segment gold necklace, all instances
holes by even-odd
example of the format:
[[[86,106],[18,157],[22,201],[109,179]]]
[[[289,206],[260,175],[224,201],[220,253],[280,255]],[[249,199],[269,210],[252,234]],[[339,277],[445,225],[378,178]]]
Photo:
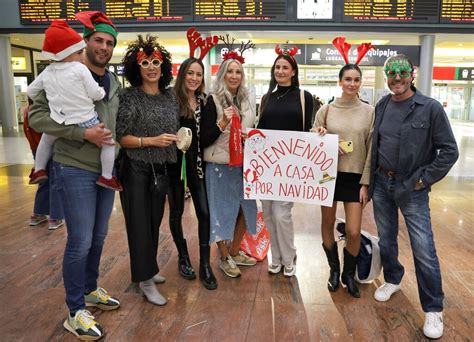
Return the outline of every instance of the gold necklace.
[[[291,89],[291,86],[286,92],[281,95],[277,95],[276,98],[277,96],[277,100],[279,100],[285,96]]]

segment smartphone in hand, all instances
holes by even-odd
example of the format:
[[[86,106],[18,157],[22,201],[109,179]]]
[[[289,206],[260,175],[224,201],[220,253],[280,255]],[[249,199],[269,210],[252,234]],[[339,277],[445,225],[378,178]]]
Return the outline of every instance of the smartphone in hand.
[[[340,148],[346,153],[349,153],[353,152],[353,142],[351,141],[340,141],[339,144]]]

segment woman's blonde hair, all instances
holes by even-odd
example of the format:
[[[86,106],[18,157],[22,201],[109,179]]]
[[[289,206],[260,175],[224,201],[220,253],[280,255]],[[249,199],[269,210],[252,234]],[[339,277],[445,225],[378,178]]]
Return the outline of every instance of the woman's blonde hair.
[[[231,63],[236,63],[241,71],[242,76],[242,80],[237,92],[236,97],[236,104],[239,109],[241,109],[241,104],[244,100],[248,98],[248,91],[245,85],[245,75],[243,67],[241,63],[237,60],[230,58],[225,61],[221,64],[217,73],[217,78],[214,84],[214,89],[212,93],[215,95],[223,108],[226,108],[234,104],[233,97],[231,93],[227,88],[224,78]]]

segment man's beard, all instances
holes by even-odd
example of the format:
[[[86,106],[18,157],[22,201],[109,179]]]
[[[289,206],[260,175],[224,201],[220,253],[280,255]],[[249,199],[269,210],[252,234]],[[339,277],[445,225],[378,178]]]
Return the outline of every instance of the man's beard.
[[[108,62],[110,61],[111,57],[107,59],[108,60],[104,63],[98,61],[95,56],[93,52],[86,49],[86,54],[89,62],[96,67],[105,68]]]

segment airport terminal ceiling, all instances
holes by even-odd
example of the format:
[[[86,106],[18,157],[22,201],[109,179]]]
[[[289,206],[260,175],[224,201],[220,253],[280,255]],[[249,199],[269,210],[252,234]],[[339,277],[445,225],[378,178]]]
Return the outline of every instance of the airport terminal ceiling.
[[[293,44],[331,44],[333,38],[341,34],[346,36],[348,41],[354,44],[370,41],[376,46],[389,45],[419,45],[419,34],[397,33],[387,33],[373,32],[369,33],[341,32],[299,32],[277,31],[230,31],[224,30],[206,31],[205,34],[230,34],[238,40],[246,40],[251,39],[256,45],[261,44],[281,44],[287,40]],[[448,65],[452,63],[461,64],[467,66],[474,66],[474,42],[472,34],[436,34],[436,39],[434,61],[434,65]],[[187,53],[187,41],[185,37],[185,30],[177,32],[149,32],[145,30],[133,32],[120,32],[119,39],[115,52],[115,58],[122,55],[128,43],[136,38],[137,34],[148,34],[157,35],[163,44],[178,57]],[[19,46],[41,50],[44,34],[31,34],[16,33],[10,35],[12,46]]]
[[[387,0],[382,2],[375,0],[332,0],[318,1],[296,0],[235,0],[231,1],[185,0],[152,1],[134,0],[38,0],[2,0],[2,10],[0,14],[0,33],[10,34],[12,46],[41,49],[44,29],[52,19],[63,18],[79,29],[74,13],[83,10],[102,10],[118,25],[120,33],[115,55],[120,56],[130,40],[134,39],[138,33],[157,35],[163,44],[178,57],[188,48],[184,30],[190,26],[195,26],[204,34],[230,34],[238,40],[251,40],[256,44],[270,44],[283,43],[287,40],[295,44],[330,44],[334,36],[345,35],[353,44],[371,40],[374,45],[419,45],[419,35],[424,34],[436,34],[435,64],[474,63],[474,42],[472,36],[474,29],[473,4],[471,0]]]

